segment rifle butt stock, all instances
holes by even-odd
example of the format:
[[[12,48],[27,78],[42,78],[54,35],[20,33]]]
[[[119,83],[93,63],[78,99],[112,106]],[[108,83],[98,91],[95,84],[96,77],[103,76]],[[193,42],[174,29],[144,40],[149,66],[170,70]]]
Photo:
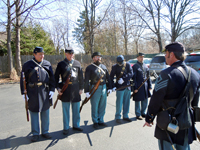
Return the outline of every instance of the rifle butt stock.
[[[82,103],[80,108],[79,112],[81,112],[83,105],[87,103],[87,96]]]
[[[26,112],[27,120],[29,123],[29,113],[27,109]]]
[[[197,138],[199,141],[200,143],[200,134],[197,130],[196,128],[195,130]]]
[[[58,93],[57,98],[53,106],[53,109],[55,109],[58,101],[60,99],[60,95]]]

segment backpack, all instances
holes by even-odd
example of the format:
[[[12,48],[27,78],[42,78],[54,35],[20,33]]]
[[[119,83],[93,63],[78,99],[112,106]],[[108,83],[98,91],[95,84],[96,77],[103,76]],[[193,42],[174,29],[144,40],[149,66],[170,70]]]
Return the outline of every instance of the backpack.
[[[180,130],[188,129],[188,128],[192,126],[192,122],[190,114],[190,110],[191,108],[190,106],[192,98],[190,93],[190,95],[189,102],[188,99],[188,95],[190,91],[191,87],[190,89],[191,70],[192,69],[188,68],[189,75],[187,75],[185,71],[182,67],[178,67],[177,69],[179,69],[183,74],[187,81],[185,87],[183,91],[180,95],[178,99],[168,100],[164,100],[162,111],[157,114],[157,126],[163,130],[167,130],[169,123],[172,123],[178,126]]]

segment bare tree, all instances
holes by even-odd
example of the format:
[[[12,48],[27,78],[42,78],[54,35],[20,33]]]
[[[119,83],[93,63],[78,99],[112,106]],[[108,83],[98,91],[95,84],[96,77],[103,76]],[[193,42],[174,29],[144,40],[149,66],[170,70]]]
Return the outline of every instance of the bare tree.
[[[15,25],[13,22],[14,28],[15,26],[16,35],[15,40],[16,38],[16,66],[17,74],[20,75],[21,70],[22,66],[21,65],[20,48],[20,29],[23,24],[33,8],[35,6],[40,3],[41,0],[34,0],[33,3],[28,2],[28,0],[15,0],[15,5],[16,9],[15,10],[16,16],[16,20]],[[23,20],[22,19],[21,15],[24,15]],[[27,5],[28,3],[28,7]]]
[[[122,15],[122,19],[120,19],[121,21],[120,20],[121,24],[121,29],[122,35],[124,39],[124,54],[127,55],[128,55],[128,40],[129,34],[130,36],[128,29],[129,31],[128,27],[129,28],[130,17],[130,13],[128,13],[128,9],[129,9],[126,5],[126,4],[125,0],[120,0],[121,4],[120,6],[122,7],[121,10]]]
[[[53,26],[49,29],[47,29],[51,32],[51,36],[53,40],[57,54],[59,54],[61,49],[71,46],[69,39],[69,20],[67,17],[66,21],[62,20],[56,19],[53,20]]]
[[[137,3],[133,3],[131,0],[130,3],[131,3],[130,8],[132,8],[133,11],[137,13],[138,16],[142,19],[145,24],[145,26],[142,26],[146,29],[148,29],[150,30],[156,35],[157,39],[153,39],[158,43],[160,52],[162,51],[162,42],[160,33],[161,27],[161,11],[163,3],[163,0],[138,0]],[[146,11],[145,12],[145,16],[144,13],[142,10]]]
[[[4,3],[7,7],[7,23],[6,27],[7,33],[7,44],[8,60],[8,64],[10,76],[11,79],[15,79],[16,77],[16,71],[13,66],[12,50],[11,49],[11,29],[12,17],[13,13],[11,13],[11,10],[14,6],[14,2],[12,3],[11,4],[10,0],[7,0],[7,2],[3,1]]]
[[[138,54],[139,52],[139,41],[145,29],[143,28],[142,27],[144,22],[139,18],[136,16],[134,19],[134,25],[131,31],[132,37],[134,40],[134,44],[136,53]]]
[[[11,45],[11,27],[14,26],[16,31],[16,64],[17,74],[19,75],[21,70],[21,66],[20,51],[20,28],[28,16],[32,8],[40,2],[40,0],[35,0],[34,3],[28,6],[26,5],[28,5],[30,1],[26,0],[13,0],[12,2],[9,0],[6,2],[3,0],[3,2],[6,6],[7,10],[7,22],[2,23],[7,26],[7,45],[9,64],[9,68],[10,76],[14,74],[15,70],[13,64],[12,54]],[[25,14],[25,15],[22,22],[21,20],[21,16],[23,15]]]
[[[177,37],[179,37],[181,34],[190,29],[195,28],[200,19],[196,14],[199,13],[200,8],[199,7],[199,0],[164,0],[164,3],[167,8],[168,12],[168,14],[165,14],[166,21],[171,25],[171,27],[170,32],[167,28],[166,30],[169,34],[171,38],[171,42],[176,41]]]
[[[86,31],[85,33],[87,38],[87,42],[89,46],[89,52],[92,54],[94,51],[94,29],[98,27],[101,23],[105,17],[109,9],[110,9],[111,3],[110,3],[104,13],[103,17],[100,20],[100,17],[97,21],[96,16],[96,10],[97,8],[100,4],[102,0],[83,0],[83,3],[86,14]]]

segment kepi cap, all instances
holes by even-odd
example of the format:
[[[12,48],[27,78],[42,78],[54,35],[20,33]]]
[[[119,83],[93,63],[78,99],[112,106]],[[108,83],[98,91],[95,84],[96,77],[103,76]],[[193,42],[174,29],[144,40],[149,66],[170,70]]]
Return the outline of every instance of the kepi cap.
[[[124,59],[123,55],[118,55],[117,58],[117,62],[123,62],[124,60]]]
[[[142,56],[144,56],[146,54],[139,52],[137,56],[137,57]]]
[[[164,51],[175,52],[180,52],[184,53],[185,52],[185,48],[183,44],[179,42],[173,42],[171,43],[166,46]]]
[[[68,47],[65,49],[65,53],[74,53],[74,51],[72,47]]]
[[[92,58],[95,56],[102,56],[100,52],[95,52],[92,54]]]
[[[34,52],[33,50],[34,53],[43,52],[44,54],[44,51],[42,47],[35,47]]]

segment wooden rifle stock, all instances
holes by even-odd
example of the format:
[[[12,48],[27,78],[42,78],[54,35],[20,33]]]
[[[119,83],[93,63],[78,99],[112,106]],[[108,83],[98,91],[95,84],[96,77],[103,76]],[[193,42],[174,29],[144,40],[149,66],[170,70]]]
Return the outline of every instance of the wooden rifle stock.
[[[142,86],[150,77],[150,74],[147,79],[145,79],[142,83],[137,89],[138,91]],[[158,76],[155,71],[154,69],[152,73],[151,75],[152,75],[156,78],[158,78]],[[131,99],[135,93],[134,91],[131,95]]]
[[[199,141],[200,143],[200,134],[196,128],[195,129],[195,130],[197,138]]]
[[[145,79],[142,83],[137,89],[138,90],[142,87],[145,82],[151,77],[149,75],[148,78]],[[135,93],[134,91],[131,95],[132,98]]]
[[[70,79],[71,75],[70,73],[66,81],[65,82],[65,83],[62,88],[60,92],[63,93],[66,89],[68,86]],[[59,95],[58,93],[57,98],[53,106],[54,110],[56,106],[59,99],[61,99],[61,96],[63,95]]]
[[[94,94],[98,88],[100,84],[101,80],[103,76],[103,74],[99,79],[97,83],[95,85],[91,90],[89,93],[90,94],[91,94],[89,98],[86,97],[82,103],[81,107],[80,108],[79,112],[81,112],[83,105],[87,103]]]
[[[25,76],[24,72],[22,72],[23,82],[24,90],[25,100],[25,104],[26,114],[27,120],[29,123],[29,117],[28,106],[27,93],[26,83]]]
[[[115,91],[119,90],[132,86],[134,84],[130,84],[125,86],[124,86],[117,89]],[[110,93],[107,93],[107,97],[109,94]]]

